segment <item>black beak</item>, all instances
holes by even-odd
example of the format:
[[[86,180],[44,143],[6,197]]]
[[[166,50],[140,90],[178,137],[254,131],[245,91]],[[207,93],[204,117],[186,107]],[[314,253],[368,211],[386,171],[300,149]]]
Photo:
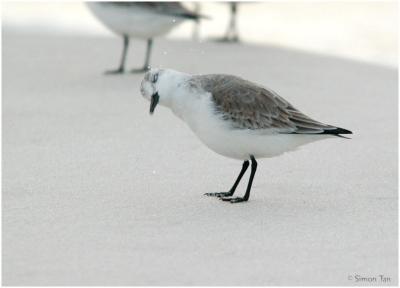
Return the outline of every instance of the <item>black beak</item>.
[[[153,114],[154,111],[156,106],[157,106],[159,100],[159,96],[157,91],[156,93],[151,96],[150,110],[150,114]]]

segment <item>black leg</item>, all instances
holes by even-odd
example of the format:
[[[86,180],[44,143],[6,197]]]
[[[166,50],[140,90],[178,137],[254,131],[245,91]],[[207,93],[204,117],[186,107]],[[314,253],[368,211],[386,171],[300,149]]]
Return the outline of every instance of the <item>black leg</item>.
[[[231,43],[235,42],[239,42],[239,39],[236,24],[237,15],[238,3],[234,2],[231,2],[230,5],[230,22],[229,22],[227,30],[224,37],[223,38],[217,39],[217,41],[222,42],[231,42]]]
[[[237,19],[237,3],[233,2],[232,4],[231,2],[231,24],[230,22],[231,30],[231,34],[230,41],[233,42],[238,42],[239,40],[236,23]]]
[[[146,51],[145,62],[143,67],[138,69],[133,69],[129,72],[134,73],[140,73],[147,72],[150,68],[149,64],[150,60],[151,50],[152,50],[153,38],[152,40],[151,38],[147,40],[147,47]]]
[[[250,194],[251,189],[254,176],[257,169],[257,163],[254,157],[255,156],[252,156],[250,157],[252,162],[251,165],[251,172],[247,188],[244,197],[234,197],[236,198],[229,197],[225,197],[219,198],[224,201],[229,201],[232,203],[236,203],[241,202],[248,201]]]
[[[106,74],[119,74],[124,73],[127,50],[129,46],[129,39],[127,35],[124,35],[123,38],[123,48],[120,65],[119,68],[118,68],[114,70],[109,70],[104,73]]]
[[[249,165],[249,161],[247,160],[243,162],[242,168],[234,184],[231,189],[227,192],[221,192],[209,193],[205,193],[206,196],[222,197],[231,196],[233,195],[241,179],[245,173]]]
[[[198,18],[194,20],[194,25],[192,35],[192,40],[197,41],[199,40],[200,21],[200,18]],[[200,2],[193,2],[194,6],[194,11],[192,11],[196,14],[200,14],[201,5]]]

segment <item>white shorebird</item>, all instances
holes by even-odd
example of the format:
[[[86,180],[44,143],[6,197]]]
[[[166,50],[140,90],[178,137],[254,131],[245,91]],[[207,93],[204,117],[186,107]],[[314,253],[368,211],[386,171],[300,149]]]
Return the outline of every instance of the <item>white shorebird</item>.
[[[271,158],[293,150],[303,145],[316,141],[344,134],[353,134],[349,130],[329,125],[316,121],[305,115],[272,90],[235,76],[218,74],[208,75],[191,75],[172,70],[154,69],[146,73],[141,84],[141,94],[150,101],[150,113],[152,114],[158,103],[171,109],[173,113],[185,122],[206,146],[212,150],[224,156],[244,161],[240,173],[233,186],[228,192],[212,193],[205,193],[209,196],[216,196],[223,200],[233,203],[245,201],[249,199],[252,183],[257,166],[256,158]],[[244,197],[232,197],[236,188],[249,165],[251,159],[251,173]]]
[[[106,71],[107,74],[116,74],[125,72],[125,62],[130,38],[137,38],[147,40],[147,46],[145,62],[142,68],[130,70],[133,72],[144,72],[148,70],[151,50],[154,37],[165,34],[171,30],[175,26],[187,19],[196,20],[201,17],[187,9],[180,2],[86,2],[93,14],[106,26],[115,33],[123,37],[123,46],[122,55],[119,67],[115,70]]]

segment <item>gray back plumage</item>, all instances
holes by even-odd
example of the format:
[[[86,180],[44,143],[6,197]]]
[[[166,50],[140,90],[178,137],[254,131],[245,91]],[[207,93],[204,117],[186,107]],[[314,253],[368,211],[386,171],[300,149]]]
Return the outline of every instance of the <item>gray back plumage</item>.
[[[271,129],[281,133],[316,134],[337,134],[346,133],[344,129],[338,131],[339,128],[321,123],[303,114],[275,92],[259,85],[235,76],[227,75],[199,75],[192,78],[192,85],[198,85],[205,91],[211,93],[216,111],[223,119],[229,121],[234,129],[249,129],[253,130],[266,129]]]
[[[104,5],[114,6],[127,9],[137,8],[148,9],[155,13],[163,15],[175,16],[176,17],[190,19],[197,19],[203,17],[186,8],[179,2],[117,2],[112,1],[108,2],[99,2]]]

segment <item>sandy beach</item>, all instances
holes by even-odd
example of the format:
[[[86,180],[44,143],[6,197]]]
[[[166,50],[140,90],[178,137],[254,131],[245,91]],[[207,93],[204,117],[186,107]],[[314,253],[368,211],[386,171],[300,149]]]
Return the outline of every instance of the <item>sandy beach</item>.
[[[226,73],[238,75],[272,88],[308,115],[327,123],[353,130],[352,140],[336,138],[318,142],[277,158],[260,160],[250,202],[234,205],[203,196],[205,192],[228,190],[240,169],[240,162],[220,156],[207,149],[186,126],[167,109],[158,107],[153,117],[149,116],[149,103],[141,97],[138,87],[143,75],[104,76],[101,72],[118,64],[121,43],[114,37],[53,36],[3,30],[3,285],[389,285],[398,285],[397,217],[397,69],[269,46],[220,44],[156,39],[152,62],[155,66],[171,68],[191,73]],[[129,67],[141,65],[144,43],[132,46]],[[356,275],[364,277],[390,277],[390,282],[357,282]],[[248,175],[237,191],[243,193]]]

